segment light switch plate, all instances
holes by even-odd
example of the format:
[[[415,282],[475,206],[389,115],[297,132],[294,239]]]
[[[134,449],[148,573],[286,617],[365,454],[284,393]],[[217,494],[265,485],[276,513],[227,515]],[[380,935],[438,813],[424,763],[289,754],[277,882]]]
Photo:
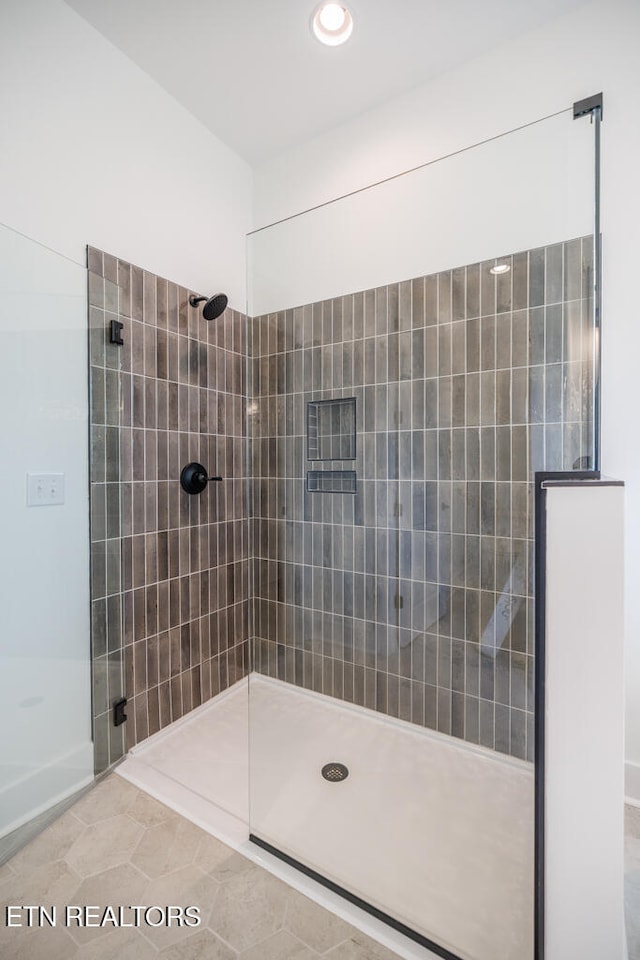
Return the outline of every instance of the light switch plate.
[[[47,506],[64,504],[64,473],[27,473],[27,506]]]

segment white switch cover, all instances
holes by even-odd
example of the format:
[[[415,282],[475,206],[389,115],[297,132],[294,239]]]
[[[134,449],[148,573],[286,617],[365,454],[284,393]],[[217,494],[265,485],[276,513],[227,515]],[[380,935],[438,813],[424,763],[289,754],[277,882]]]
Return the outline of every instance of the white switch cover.
[[[58,505],[64,503],[64,474],[58,473],[53,474],[35,473],[27,473],[27,506],[41,506]]]

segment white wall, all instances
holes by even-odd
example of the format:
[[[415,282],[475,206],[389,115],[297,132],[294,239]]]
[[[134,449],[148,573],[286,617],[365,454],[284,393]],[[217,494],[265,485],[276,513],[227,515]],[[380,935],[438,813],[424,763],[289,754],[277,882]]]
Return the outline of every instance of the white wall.
[[[245,309],[245,235],[250,216],[251,174],[248,166],[60,0],[1,0],[0,11],[0,226],[0,329],[2,364],[0,375],[2,453],[0,457],[1,620],[0,635],[1,697],[0,834],[85,782],[92,772],[89,661],[89,612],[88,393],[85,247],[88,243],[201,292],[227,291],[233,307]],[[65,506],[26,508],[26,471],[65,473]],[[212,73],[212,95],[226,82]]]
[[[570,106],[574,100],[604,91],[603,156],[604,313],[603,322],[603,471],[627,482],[626,531],[626,571],[627,593],[626,630],[627,762],[640,767],[640,565],[640,459],[631,418],[637,407],[637,370],[640,347],[637,283],[637,224],[640,220],[640,192],[637,187],[640,128],[637,111],[640,100],[640,4],[635,0],[599,0],[505,47],[480,56],[477,60],[269,162],[255,172],[255,227],[265,224]]]
[[[81,266],[6,228],[0,226],[0,432],[2,439],[0,462],[0,762],[0,836],[91,780],[93,772],[90,713],[91,707],[89,623],[89,567],[87,449],[87,311],[86,272]],[[27,472],[60,473],[64,475],[65,501],[63,505],[27,507]]]
[[[545,960],[620,960],[627,955],[623,948],[623,879],[624,869],[622,792],[623,788],[622,709],[619,693],[623,676],[623,548],[624,492],[621,486],[605,486],[588,482],[569,487],[547,484],[543,494],[546,503],[545,610],[546,641],[545,828]]]
[[[529,126],[314,209],[252,234],[247,245],[250,283],[249,313],[256,316],[450,269],[457,266],[485,261],[591,234],[593,227],[593,167],[594,133],[588,120],[576,124],[570,110]]]
[[[0,21],[0,221],[83,264],[87,242],[202,293],[225,291],[236,309],[245,309],[245,235],[250,216],[251,178],[250,167],[61,0],[1,0]],[[211,72],[211,95],[221,95],[227,81]]]

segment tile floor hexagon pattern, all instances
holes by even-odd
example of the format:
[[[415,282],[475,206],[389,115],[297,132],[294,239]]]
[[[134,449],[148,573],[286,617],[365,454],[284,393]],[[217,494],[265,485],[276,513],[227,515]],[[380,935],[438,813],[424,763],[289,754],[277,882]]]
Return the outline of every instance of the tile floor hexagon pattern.
[[[628,960],[640,960],[640,807],[625,805],[625,916],[628,952]]]
[[[396,955],[121,778],[113,774],[101,782],[0,868],[0,903],[4,922],[6,906],[32,904],[57,908],[59,919],[67,905],[128,906],[135,903],[161,905],[199,906],[202,919],[200,927],[78,928],[26,926],[26,914],[21,913],[22,927],[12,928],[0,923],[0,957],[7,960],[185,960],[399,960]],[[640,960],[640,808],[625,807],[625,899],[629,960]]]
[[[105,778],[0,869],[0,904],[4,921],[6,907],[32,904],[57,908],[57,927],[27,927],[24,910],[19,916],[24,926],[12,928],[0,923],[0,957],[4,960],[183,960],[389,960],[398,960],[397,955],[374,941],[115,774]],[[66,905],[97,906],[99,917],[106,906],[128,906],[136,904],[167,906],[199,906],[202,922],[199,927],[63,927],[61,923]]]

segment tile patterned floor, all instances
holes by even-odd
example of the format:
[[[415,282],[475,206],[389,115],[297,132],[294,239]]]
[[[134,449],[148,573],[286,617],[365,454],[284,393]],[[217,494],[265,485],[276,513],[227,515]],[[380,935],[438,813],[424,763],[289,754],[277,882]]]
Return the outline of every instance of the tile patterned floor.
[[[640,960],[640,808],[627,805],[625,809],[625,914],[629,960]]]
[[[169,960],[395,960],[397,956],[116,775],[106,778],[0,869],[0,957],[4,960]],[[27,904],[58,907],[58,919],[66,905],[129,906],[200,906],[202,922],[199,927],[82,928],[61,926],[8,928],[4,923],[6,906]]]
[[[6,960],[204,960],[397,960],[397,956],[114,774],[103,781],[0,868],[0,958]],[[57,905],[59,917],[65,905],[195,905],[201,908],[202,924],[198,927],[85,928],[43,927],[7,928],[3,922],[6,905]],[[625,807],[625,904],[629,960],[640,960],[640,808]]]

